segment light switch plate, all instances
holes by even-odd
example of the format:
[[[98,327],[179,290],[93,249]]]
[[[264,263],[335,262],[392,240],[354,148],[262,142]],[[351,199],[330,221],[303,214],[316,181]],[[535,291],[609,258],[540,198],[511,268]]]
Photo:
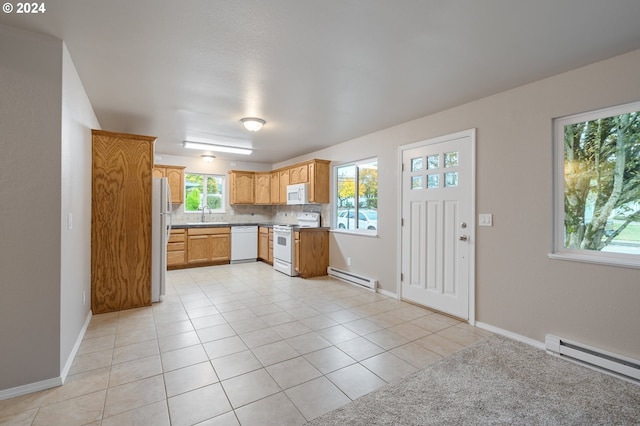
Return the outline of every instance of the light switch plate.
[[[478,225],[480,226],[491,227],[492,225],[492,214],[479,214],[479,218]]]

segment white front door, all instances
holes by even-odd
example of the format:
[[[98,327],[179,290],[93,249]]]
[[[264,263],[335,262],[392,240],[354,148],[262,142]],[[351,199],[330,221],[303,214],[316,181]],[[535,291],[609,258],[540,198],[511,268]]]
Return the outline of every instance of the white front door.
[[[473,287],[474,277],[473,247],[475,235],[474,206],[474,159],[475,129],[434,139],[401,148],[403,168],[402,177],[402,195],[401,288],[402,298],[473,322]]]

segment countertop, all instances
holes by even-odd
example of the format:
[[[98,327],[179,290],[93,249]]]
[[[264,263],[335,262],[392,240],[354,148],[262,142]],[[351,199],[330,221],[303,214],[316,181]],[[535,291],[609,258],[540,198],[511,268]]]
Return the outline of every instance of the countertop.
[[[251,226],[268,227],[272,227],[283,223],[239,223],[217,222],[192,222],[194,223],[172,224],[172,229],[204,228],[234,227],[235,226]],[[298,231],[301,230],[329,230],[329,227],[309,228],[293,225],[294,230]]]

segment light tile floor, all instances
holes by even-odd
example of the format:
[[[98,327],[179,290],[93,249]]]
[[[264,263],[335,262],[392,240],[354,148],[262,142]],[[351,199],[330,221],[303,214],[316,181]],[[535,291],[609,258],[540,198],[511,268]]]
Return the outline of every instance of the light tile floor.
[[[326,277],[306,280],[284,276],[262,262],[169,271],[167,294],[162,302],[151,307],[93,316],[64,386],[0,402],[0,425],[194,425],[296,425],[304,423],[436,361],[491,334],[449,317]]]

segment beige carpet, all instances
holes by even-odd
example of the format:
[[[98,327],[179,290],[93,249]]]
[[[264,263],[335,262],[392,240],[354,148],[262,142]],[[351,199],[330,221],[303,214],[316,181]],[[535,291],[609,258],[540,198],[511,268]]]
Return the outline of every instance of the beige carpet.
[[[499,336],[492,336],[454,354],[404,379],[387,385],[309,423],[314,426],[327,425],[466,425],[488,424],[533,425],[640,425],[640,386],[615,378],[549,355],[540,349]]]

